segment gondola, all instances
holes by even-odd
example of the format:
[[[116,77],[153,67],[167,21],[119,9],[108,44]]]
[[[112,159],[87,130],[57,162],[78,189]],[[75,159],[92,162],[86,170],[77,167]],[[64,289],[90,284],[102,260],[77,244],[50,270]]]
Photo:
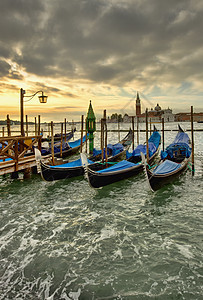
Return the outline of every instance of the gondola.
[[[40,163],[41,175],[43,179],[47,181],[51,181],[70,178],[82,175],[84,174],[84,169],[82,163],[81,158],[73,161],[54,166],[44,163],[41,158],[39,152],[35,155],[37,156],[36,160]],[[118,143],[113,145],[110,144],[107,158],[108,163],[121,159],[129,148],[132,142],[132,130],[129,130],[128,134]],[[95,155],[88,158],[88,163],[91,164],[93,169],[98,170],[102,168],[103,164],[101,160],[101,152],[99,155],[99,151],[95,151]]]
[[[137,174],[143,170],[143,166],[141,156],[142,151],[146,156],[146,144],[143,145],[138,145],[135,150],[131,153],[126,154],[127,159],[123,160],[108,168],[97,171],[93,170],[91,164],[89,165],[87,159],[85,162],[85,158],[83,155],[83,163],[85,167],[85,172],[89,183],[91,187],[95,188],[99,188],[121,180],[126,179]],[[158,131],[155,129],[148,141],[149,149],[149,161],[152,162],[157,154],[159,150],[159,148],[161,137]]]
[[[190,140],[188,134],[184,132],[179,125],[179,130],[174,140],[165,150],[166,151],[161,151],[161,158],[158,164],[154,166],[154,167],[150,169],[149,165],[145,164],[145,170],[150,187],[152,191],[156,191],[166,184],[171,182],[178,176],[186,169],[191,155]]]
[[[73,136],[73,135],[76,130],[76,128],[75,128],[69,132],[66,133],[66,141],[70,140]],[[56,133],[54,136],[54,141],[60,141],[61,139],[61,133]],[[48,136],[45,138],[42,137],[42,142],[49,142],[51,141],[51,137],[49,136]],[[63,134],[63,139],[65,139],[65,134]]]
[[[54,156],[56,157],[60,157],[65,158],[69,156],[78,152],[80,148],[81,144],[81,139],[78,139],[78,140],[71,142],[63,142],[62,145],[62,157],[60,151],[61,143],[59,142],[54,144]],[[42,147],[41,152],[42,156],[48,155],[51,154],[51,145],[47,146],[49,147]],[[86,140],[86,136],[83,136],[83,145],[85,141]],[[89,138],[89,134],[87,134],[87,138]]]

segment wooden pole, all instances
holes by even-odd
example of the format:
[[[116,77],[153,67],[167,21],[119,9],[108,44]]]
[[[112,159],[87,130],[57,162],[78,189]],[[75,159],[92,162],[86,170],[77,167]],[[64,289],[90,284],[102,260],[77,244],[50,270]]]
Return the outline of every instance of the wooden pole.
[[[73,141],[74,139],[74,120],[72,120],[72,127],[73,137]]]
[[[5,133],[5,129],[6,128],[2,127],[2,137],[4,137]]]
[[[134,116],[132,116],[132,133],[133,131],[132,138],[132,149],[133,151],[135,147],[134,138]]]
[[[38,135],[40,135],[40,115],[38,115]]]
[[[81,140],[80,151],[82,154],[83,140],[83,127],[84,119],[84,115],[82,115],[81,118]]]
[[[63,123],[61,123],[61,137],[60,150],[60,157],[62,157],[62,152],[63,138]]]
[[[102,162],[104,162],[104,137],[105,131],[104,133],[106,121],[106,110],[104,110],[103,113],[102,128],[101,135],[102,133]]]
[[[9,115],[9,114],[7,114],[7,135],[10,136],[11,136],[10,120]]]
[[[150,119],[150,137],[152,133],[152,126],[151,117]]]
[[[165,140],[164,133],[164,118],[162,118],[162,146],[163,152],[165,147],[164,142],[164,138]]]
[[[54,156],[54,132],[53,125],[53,121],[51,121],[51,146],[52,160],[52,164],[55,165]]]
[[[105,119],[101,118],[101,144],[102,158],[102,162],[104,162],[104,138],[103,140],[104,134],[103,136],[104,124],[103,126],[104,122],[104,120]]]
[[[146,154],[147,162],[148,164],[149,162],[149,152],[148,137],[148,109],[146,109],[146,152],[147,156]]]
[[[35,135],[37,135],[37,120],[35,116]]]
[[[87,129],[87,119],[86,117],[85,124],[85,153],[87,153],[87,132],[88,134]]]
[[[118,141],[120,141],[120,122],[118,120]]]
[[[50,138],[51,134],[51,123],[48,123],[48,135]]]
[[[194,176],[195,171],[194,164],[194,135],[193,120],[193,106],[191,106],[191,135],[192,151],[192,175]]]
[[[66,126],[66,117],[64,120],[64,124],[65,138],[65,143],[66,141],[66,129],[67,131]]]
[[[28,137],[28,116],[26,114],[26,134]]]
[[[137,115],[137,145],[139,145],[139,118]]]
[[[24,130],[24,109],[23,105],[24,95],[25,92],[21,87],[20,92],[20,120],[21,124],[20,122],[21,126],[21,136],[24,136],[25,135]]]
[[[107,124],[105,119],[105,126],[104,124],[105,128],[105,156],[106,168],[108,165],[108,161],[107,146]]]

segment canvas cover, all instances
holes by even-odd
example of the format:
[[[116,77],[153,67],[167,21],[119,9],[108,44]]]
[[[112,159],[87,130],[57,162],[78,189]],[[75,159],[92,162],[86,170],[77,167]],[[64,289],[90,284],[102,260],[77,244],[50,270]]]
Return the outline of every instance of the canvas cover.
[[[110,150],[111,151],[111,155],[114,156],[119,153],[123,151],[124,150],[124,146],[122,144],[118,143],[116,144],[108,144],[107,147],[107,155],[109,155],[110,154]],[[102,151],[100,150],[98,150],[94,148],[93,151],[93,156],[101,155]],[[106,157],[105,154],[105,147],[104,150],[104,158]]]
[[[174,140],[165,150],[166,151],[161,151],[161,159],[169,158],[173,158],[175,154],[176,157],[177,155],[178,152],[182,154],[181,155],[187,158],[189,158],[191,154],[191,149],[189,145],[190,140],[188,134],[184,132],[179,132],[176,136]]]
[[[119,171],[133,167],[136,165],[139,165],[137,164],[136,164],[129,162],[125,160],[124,160],[122,161],[121,161],[110,167],[109,168],[98,171],[96,172],[99,173],[107,173],[112,172]]]
[[[81,142],[81,139],[78,139],[78,140],[71,142],[67,143],[69,142],[63,142],[62,145],[62,151],[63,151],[80,146]],[[41,153],[43,154],[41,155],[50,154],[51,154],[51,147],[42,147]],[[59,153],[60,151],[60,142],[54,144],[54,153]],[[86,136],[83,136],[83,142],[85,142]],[[88,133],[87,137],[89,135]]]
[[[160,143],[161,137],[158,131],[154,131],[148,141],[149,155],[150,158],[156,151]],[[132,156],[139,156],[141,155],[141,151],[146,157],[146,144],[140,144],[134,149],[132,153],[131,153],[127,151],[126,153],[126,157],[127,159],[131,157]]]
[[[82,165],[81,159],[79,157],[79,159],[66,163],[59,165],[54,166],[50,166],[50,168],[70,168],[77,167],[81,167]],[[88,159],[88,163],[90,164],[94,163],[94,162]]]
[[[162,164],[158,165],[153,172],[153,174],[158,175],[158,174],[161,175],[167,174],[175,171],[181,167],[181,164],[179,164],[169,160],[165,160]]]

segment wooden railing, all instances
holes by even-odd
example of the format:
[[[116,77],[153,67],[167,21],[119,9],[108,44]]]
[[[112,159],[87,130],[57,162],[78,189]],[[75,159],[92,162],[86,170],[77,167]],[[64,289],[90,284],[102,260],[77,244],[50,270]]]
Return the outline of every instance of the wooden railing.
[[[28,151],[29,150],[33,150],[33,146],[37,146],[37,147],[41,152],[41,142],[42,136],[38,135],[36,136],[31,136],[27,137],[17,136],[1,137],[0,140],[0,158],[1,162],[3,162],[8,158],[12,159],[8,161],[13,162],[15,163],[15,171],[18,171],[18,164],[20,160],[22,160]]]

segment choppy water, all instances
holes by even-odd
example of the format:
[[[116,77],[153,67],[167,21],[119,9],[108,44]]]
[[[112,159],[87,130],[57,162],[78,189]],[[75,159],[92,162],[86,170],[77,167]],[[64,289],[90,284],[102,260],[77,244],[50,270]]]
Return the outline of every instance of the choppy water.
[[[154,193],[149,191],[143,174],[108,186],[98,191],[92,190],[83,177],[55,182],[45,182],[37,175],[32,175],[31,180],[12,180],[0,176],[0,299],[46,299],[53,300],[57,299],[74,300],[111,299],[202,299],[203,291],[203,262],[202,258],[203,246],[203,185],[202,181],[203,167],[202,156],[203,132],[195,132],[196,153],[195,158],[196,173],[193,178],[189,170],[175,182]],[[165,133],[166,143],[171,141],[175,134],[174,132]],[[112,133],[116,141],[117,136]]]

